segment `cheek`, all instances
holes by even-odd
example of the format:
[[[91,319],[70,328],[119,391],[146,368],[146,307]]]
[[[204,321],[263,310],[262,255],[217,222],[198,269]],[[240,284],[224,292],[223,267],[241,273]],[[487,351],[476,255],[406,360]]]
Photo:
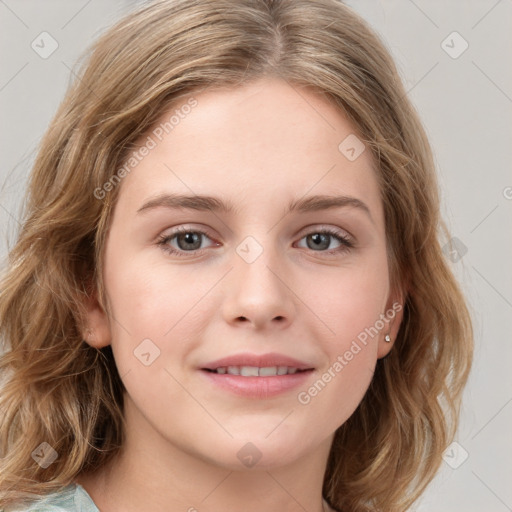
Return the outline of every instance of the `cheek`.
[[[176,343],[176,340],[184,337],[195,342],[194,329],[200,329],[200,322],[195,321],[203,298],[215,282],[215,276],[205,276],[200,280],[197,274],[181,265],[172,270],[168,266],[159,268],[160,264],[152,265],[137,259],[123,261],[118,259],[118,265],[114,264],[115,259],[111,257],[110,266],[106,268],[106,286],[112,308],[113,319],[111,323],[112,333],[112,346],[120,372],[126,372],[135,364],[138,369],[139,364],[136,359],[138,352],[159,354],[152,367],[167,366],[171,360],[177,361],[181,353],[192,348],[190,344]]]
[[[378,254],[366,264],[336,269],[335,274],[316,281],[315,292],[310,298],[312,308],[325,325],[329,327],[329,334],[316,337],[326,357],[317,379],[309,388],[301,390],[302,394],[297,396],[300,405],[309,407],[312,417],[325,418],[325,410],[329,410],[333,413],[329,420],[333,429],[342,424],[354,411],[362,399],[371,381],[377,360],[378,342],[385,332],[387,324],[381,321],[381,314],[385,313],[385,305],[389,288],[387,265],[384,252],[381,258]]]
[[[378,342],[382,335],[382,324],[380,320],[388,288],[387,274],[381,267],[375,266],[373,271],[356,269],[339,273],[338,278],[323,281],[322,293],[315,296],[314,308],[316,313],[334,333],[315,337],[325,356],[325,362],[319,370],[315,380],[306,388],[298,391],[297,400],[304,412],[320,429],[335,430],[353,414],[363,398],[373,377],[378,353]]]
[[[333,432],[348,420],[360,404],[369,386],[373,376],[376,360],[376,352],[371,345],[366,345],[355,343],[350,345],[344,350],[339,350],[328,366],[322,369],[308,387],[298,391],[297,398],[301,414],[311,419],[319,430]]]
[[[334,346],[341,350],[348,343],[366,329],[374,325],[379,318],[381,313],[385,313],[385,306],[389,290],[389,282],[387,265],[384,254],[383,258],[375,257],[366,264],[341,267],[334,272],[321,278],[316,277],[315,292],[309,300],[312,308],[330,329]]]

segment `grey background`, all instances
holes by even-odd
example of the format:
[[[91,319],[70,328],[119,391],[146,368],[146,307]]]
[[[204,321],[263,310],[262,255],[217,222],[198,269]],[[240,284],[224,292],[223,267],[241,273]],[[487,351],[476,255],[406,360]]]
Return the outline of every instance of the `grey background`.
[[[464,398],[463,414],[456,445],[449,449],[440,472],[414,510],[421,512],[499,512],[512,510],[512,403],[511,371],[512,285],[511,259],[512,251],[512,179],[511,170],[512,52],[512,0],[429,1],[425,0],[347,0],[348,4],[361,14],[382,37],[396,61],[412,102],[419,111],[433,146],[443,195],[443,214],[454,237],[458,238],[458,252],[447,257],[468,298],[473,315],[476,340],[475,363]],[[0,256],[2,263],[17,234],[22,194],[38,143],[65,92],[74,63],[83,49],[106,28],[136,4],[127,0],[0,0],[0,151]],[[44,30],[58,42],[58,50],[44,60],[30,46]],[[452,58],[462,48],[463,40],[452,34],[456,30],[469,46],[459,57]],[[451,47],[452,57],[444,50]]]

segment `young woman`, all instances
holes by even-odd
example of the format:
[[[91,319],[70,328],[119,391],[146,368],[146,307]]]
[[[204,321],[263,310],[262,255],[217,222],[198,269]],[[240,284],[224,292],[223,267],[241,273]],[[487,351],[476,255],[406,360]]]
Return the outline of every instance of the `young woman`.
[[[151,3],[126,17],[98,40],[45,135],[30,178],[24,222],[1,283],[0,316],[5,351],[1,358],[0,508],[5,510],[162,511],[406,511],[433,478],[456,429],[461,392],[470,368],[473,332],[465,301],[441,251],[440,238],[449,235],[440,216],[438,189],[430,147],[418,116],[408,100],[390,55],[365,23],[338,0],[164,0]]]

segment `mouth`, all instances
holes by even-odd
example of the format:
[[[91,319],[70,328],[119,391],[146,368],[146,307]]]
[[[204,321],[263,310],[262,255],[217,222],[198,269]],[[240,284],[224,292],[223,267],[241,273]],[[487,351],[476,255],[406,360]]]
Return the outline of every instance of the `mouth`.
[[[209,384],[218,389],[240,396],[248,398],[266,399],[284,394],[306,383],[315,370],[313,366],[305,362],[280,354],[273,353],[264,355],[244,354],[239,354],[216,360],[199,368]]]
[[[243,377],[268,377],[288,375],[292,375],[298,373],[313,371],[313,368],[304,369],[300,369],[296,367],[280,366],[263,367],[251,366],[232,366],[224,366],[213,369],[203,368],[203,370],[213,373],[224,375],[224,374],[235,375]]]

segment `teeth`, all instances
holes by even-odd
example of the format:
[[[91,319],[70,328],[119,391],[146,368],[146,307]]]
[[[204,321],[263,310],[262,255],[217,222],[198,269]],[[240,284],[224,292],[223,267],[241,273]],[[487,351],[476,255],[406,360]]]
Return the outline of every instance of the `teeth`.
[[[258,371],[258,367],[246,366],[242,366],[240,369],[240,375],[245,377],[250,376],[257,376],[259,375]]]
[[[259,368],[259,376],[273,376],[277,375],[277,367],[273,366],[275,367],[267,367]]]
[[[220,367],[215,370],[216,373],[221,374],[239,375],[244,377],[257,376],[271,376],[291,374],[295,374],[298,370],[297,368],[284,366],[263,367],[247,366],[230,366],[226,367]]]

